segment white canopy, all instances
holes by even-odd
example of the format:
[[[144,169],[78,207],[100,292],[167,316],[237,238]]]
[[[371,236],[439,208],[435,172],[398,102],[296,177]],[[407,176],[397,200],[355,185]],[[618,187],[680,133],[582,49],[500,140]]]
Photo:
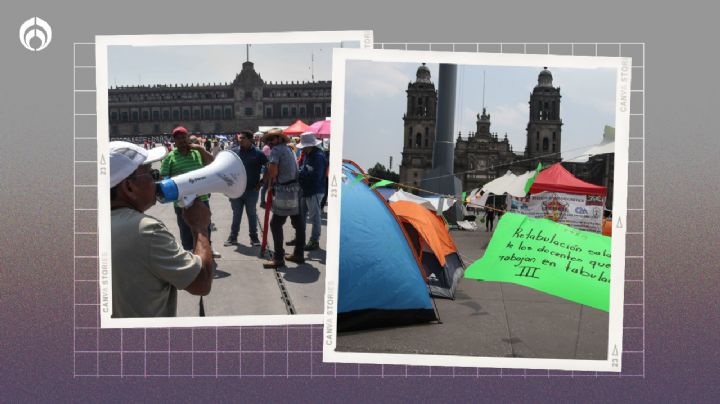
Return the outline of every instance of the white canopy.
[[[527,181],[534,175],[534,171],[529,171],[519,176],[515,175],[511,171],[507,171],[505,175],[490,182],[483,186],[482,190],[484,194],[492,193],[496,195],[502,195],[506,193],[518,197],[523,197],[526,195],[525,188]]]
[[[399,190],[387,199],[391,202],[404,201],[416,203],[430,210],[438,212],[439,206],[442,212],[446,211],[454,204],[454,200],[443,197],[420,197],[404,191],[403,190]]]

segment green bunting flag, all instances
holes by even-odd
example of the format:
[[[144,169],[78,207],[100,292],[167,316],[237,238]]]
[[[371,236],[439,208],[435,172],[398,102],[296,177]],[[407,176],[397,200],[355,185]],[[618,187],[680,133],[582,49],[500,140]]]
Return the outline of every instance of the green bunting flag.
[[[542,163],[538,163],[538,165],[533,176],[529,178],[525,186],[524,190],[526,194],[528,193],[537,176],[542,169]]]
[[[394,182],[387,180],[382,180],[375,183],[370,187],[373,189],[374,189],[378,187],[382,187],[387,185],[394,184]]]
[[[363,180],[364,178],[365,177],[361,174],[357,174],[357,175],[353,181],[352,184],[355,184]]]
[[[507,212],[501,218],[482,258],[471,264],[464,274],[466,278],[488,281],[507,282],[525,286],[556,296],[601,310],[609,311],[609,296],[611,272],[611,238],[596,233],[583,231],[545,219],[535,219],[519,214]]]
[[[466,195],[467,195],[465,191],[462,192],[461,202],[463,202],[463,204],[466,200]]]

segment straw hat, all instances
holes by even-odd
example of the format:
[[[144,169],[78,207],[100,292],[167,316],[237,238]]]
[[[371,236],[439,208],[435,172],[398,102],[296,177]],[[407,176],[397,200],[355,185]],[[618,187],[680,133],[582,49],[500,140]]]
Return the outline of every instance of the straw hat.
[[[288,143],[289,139],[287,135],[283,133],[282,129],[277,128],[273,128],[273,129],[268,130],[262,138],[262,142],[266,142],[271,138],[275,136],[279,136],[284,143]]]

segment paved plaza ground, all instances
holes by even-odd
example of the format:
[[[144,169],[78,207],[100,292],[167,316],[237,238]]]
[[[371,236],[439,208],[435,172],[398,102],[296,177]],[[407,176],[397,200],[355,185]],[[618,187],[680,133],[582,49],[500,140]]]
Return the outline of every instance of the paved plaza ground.
[[[482,282],[464,278],[459,281],[455,300],[434,298],[441,322],[399,327],[338,333],[336,350],[350,352],[402,353],[420,354],[442,354],[468,356],[582,359],[605,360],[607,356],[608,336],[608,313],[572,302],[525,287],[507,283],[493,282]],[[492,234],[483,228],[476,231],[452,230],[451,234],[467,267],[482,256]]]
[[[264,269],[262,265],[264,258],[259,257],[260,247],[250,246],[247,215],[243,214],[237,245],[226,247],[222,244],[228,238],[232,217],[232,212],[228,198],[221,194],[213,194],[210,199],[212,220],[218,229],[210,234],[214,250],[221,252],[222,258],[216,258],[217,269],[211,293],[203,298],[206,316],[271,315],[288,315],[288,307],[283,299],[283,287],[296,314],[322,314],[325,283],[325,269],[326,221],[323,217],[320,249],[305,253],[306,263],[299,265],[287,261],[287,267],[272,269]],[[179,232],[172,203],[162,204],[158,203],[145,213],[162,220],[179,241]],[[178,291],[178,317],[199,316],[199,298],[184,291]],[[284,227],[285,242],[294,238],[294,231],[288,219]],[[262,226],[265,210],[258,208],[257,212]],[[272,249],[272,236],[268,230],[268,248]],[[311,226],[307,224],[306,233],[309,237]],[[293,247],[286,247],[286,252],[291,252]]]

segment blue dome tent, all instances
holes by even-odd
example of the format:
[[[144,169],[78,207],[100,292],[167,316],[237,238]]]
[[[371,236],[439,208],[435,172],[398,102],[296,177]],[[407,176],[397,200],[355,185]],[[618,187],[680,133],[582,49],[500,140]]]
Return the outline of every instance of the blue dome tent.
[[[438,320],[430,298],[422,265],[412,251],[407,235],[385,200],[362,179],[357,179],[358,174],[365,174],[354,163],[346,161],[343,166],[341,205],[341,224],[338,301],[338,331],[411,324]]]

